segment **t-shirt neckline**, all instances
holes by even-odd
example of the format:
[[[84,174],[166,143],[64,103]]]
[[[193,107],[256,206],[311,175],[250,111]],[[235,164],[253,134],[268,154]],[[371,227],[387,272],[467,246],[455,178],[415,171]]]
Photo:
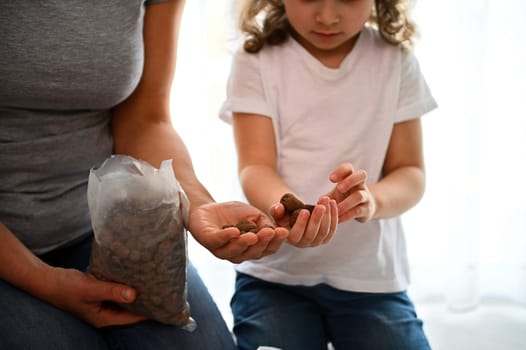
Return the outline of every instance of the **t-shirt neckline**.
[[[353,48],[345,57],[338,68],[330,68],[324,65],[300,44],[296,39],[291,36],[289,38],[292,47],[301,57],[307,65],[311,69],[324,78],[331,80],[335,80],[347,74],[351,69],[356,61],[364,34],[362,30]]]

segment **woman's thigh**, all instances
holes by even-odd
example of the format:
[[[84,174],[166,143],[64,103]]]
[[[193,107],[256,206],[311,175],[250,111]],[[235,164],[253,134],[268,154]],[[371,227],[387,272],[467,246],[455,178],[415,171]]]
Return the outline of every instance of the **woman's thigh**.
[[[405,292],[393,293],[358,293],[333,290],[342,296],[333,296],[330,291],[325,293],[324,304],[327,311],[328,332],[330,333],[330,338],[336,350],[371,349],[381,350],[385,349],[396,350],[429,350],[430,346],[422,328],[422,322],[417,316],[413,305]]]
[[[190,307],[190,312],[197,325],[195,331],[189,332],[179,327],[163,324],[153,321],[148,321],[129,326],[107,328],[101,331],[111,349],[139,349],[143,350],[184,349],[206,350],[211,349],[231,350],[236,348],[233,337],[216,305],[194,266],[190,263],[187,269],[187,297]],[[91,252],[92,237],[66,250],[56,252],[50,257],[46,257],[49,263],[85,270],[87,266]]]
[[[146,350],[180,349],[205,350],[218,349],[230,350],[235,349],[233,337],[229,330],[216,305],[194,267],[189,265],[187,277],[188,301],[190,305],[190,312],[197,325],[196,329],[190,332],[178,327],[171,326],[152,321],[141,322],[135,325],[104,330],[104,335],[111,349]]]
[[[240,350],[254,350],[263,345],[289,350],[316,350],[327,349],[326,337],[323,320],[320,314],[320,309],[308,299],[294,292],[294,287],[284,286],[278,284],[270,283],[239,273],[236,279],[236,290],[231,305],[234,317],[234,332]]]
[[[104,340],[97,330],[70,314],[54,307],[32,296],[0,279],[0,349],[26,349],[57,350],[84,349],[89,350],[108,349]]]
[[[95,350],[102,349],[137,349],[146,350],[181,349],[206,350],[213,349],[230,350],[235,349],[233,337],[206,287],[194,267],[189,265],[187,271],[187,289],[191,315],[198,325],[194,332],[189,332],[178,327],[166,325],[153,321],[142,322],[134,325],[96,329],[70,314],[54,307],[0,280],[0,349],[74,349],[78,350],[85,349]],[[85,270],[89,261],[92,238],[89,238],[73,246],[47,254],[41,258],[51,265]]]

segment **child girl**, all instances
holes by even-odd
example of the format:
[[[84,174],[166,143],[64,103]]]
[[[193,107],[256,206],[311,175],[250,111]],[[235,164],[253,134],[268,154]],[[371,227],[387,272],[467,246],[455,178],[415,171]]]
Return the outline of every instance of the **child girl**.
[[[324,235],[310,226],[309,211],[303,210],[290,231],[288,241],[273,254],[256,261],[247,261],[237,265],[236,289],[231,304],[234,316],[234,332],[240,349],[255,349],[262,344],[289,350],[326,349],[329,341],[337,349],[430,349],[413,304],[406,293],[409,277],[405,240],[400,216],[419,201],[424,191],[425,179],[420,116],[435,108],[436,104],[420,71],[417,60],[411,50],[416,29],[409,17],[407,4],[402,0],[246,0],[242,9],[241,28],[246,35],[243,48],[235,54],[221,118],[232,122],[237,150],[240,182],[245,195],[251,204],[272,214],[278,225],[287,225],[288,217],[282,204],[272,206],[287,192],[293,193],[306,203],[319,203],[325,197],[325,220],[334,223],[333,203],[337,203],[338,231]]]

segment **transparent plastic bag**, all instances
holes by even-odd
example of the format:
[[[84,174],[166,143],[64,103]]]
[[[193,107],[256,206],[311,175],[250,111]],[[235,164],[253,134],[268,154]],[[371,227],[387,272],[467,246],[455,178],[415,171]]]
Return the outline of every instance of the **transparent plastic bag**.
[[[134,287],[137,292],[137,299],[131,304],[121,305],[125,308],[163,323],[181,326],[190,331],[195,328],[195,321],[191,318],[187,295],[186,269],[188,264],[186,223],[189,205],[187,197],[174,175],[171,160],[162,161],[161,167],[157,169],[146,162],[123,155],[112,155],[99,168],[91,170],[88,185],[88,203],[95,237],[88,271],[100,279],[122,283]]]

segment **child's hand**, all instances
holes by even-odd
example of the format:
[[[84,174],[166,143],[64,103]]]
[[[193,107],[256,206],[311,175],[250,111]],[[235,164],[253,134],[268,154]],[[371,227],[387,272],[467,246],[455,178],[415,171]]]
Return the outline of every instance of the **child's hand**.
[[[322,196],[319,200],[317,204],[307,209],[301,209],[293,219],[289,210],[288,212],[283,202],[272,207],[271,213],[278,225],[289,228],[289,235],[287,239],[290,244],[300,248],[309,247],[314,247],[328,242],[333,236],[337,226],[338,220],[337,203],[326,196]],[[299,199],[299,203],[303,204]]]
[[[366,170],[360,169],[355,171],[351,163],[343,163],[334,170],[329,176],[329,180],[337,185],[327,195],[338,203],[338,221],[342,222],[354,219],[360,222],[365,222],[372,219],[376,210],[376,203],[374,197],[366,185],[367,175]]]

